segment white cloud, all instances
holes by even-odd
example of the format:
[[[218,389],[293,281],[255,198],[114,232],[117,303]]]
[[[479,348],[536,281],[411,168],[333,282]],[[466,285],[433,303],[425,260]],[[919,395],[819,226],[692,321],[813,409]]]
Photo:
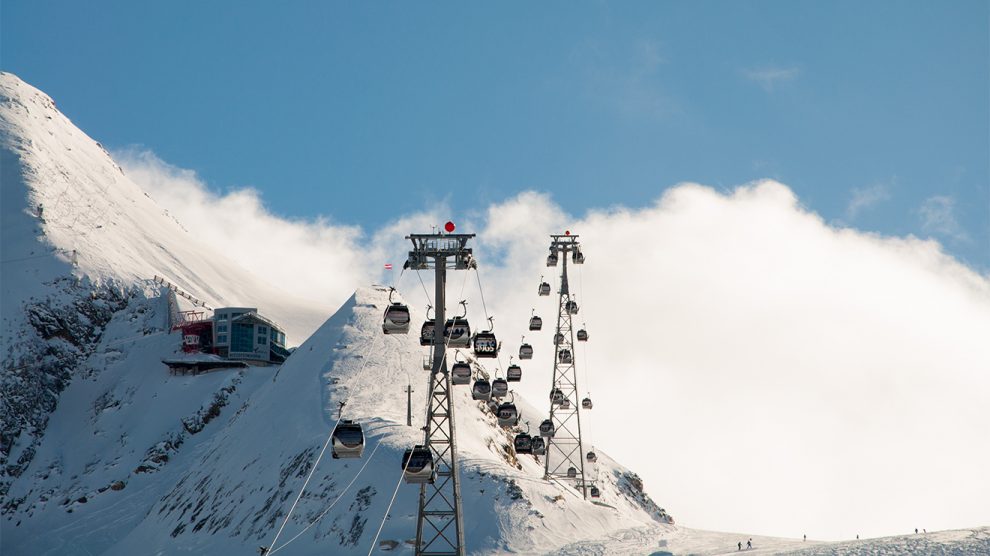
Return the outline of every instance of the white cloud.
[[[479,233],[475,245],[488,306],[505,347],[503,365],[524,332],[538,350],[517,390],[538,406],[544,404],[550,385],[551,332],[529,333],[524,328],[531,308],[552,322],[553,300],[535,295],[540,275],[556,282],[555,271],[544,266],[549,233],[569,229],[580,235],[588,261],[571,276],[582,307],[578,322],[587,324],[592,340],[577,352],[581,383],[595,398],[595,409],[581,417],[587,440],[643,476],[648,491],[683,524],[703,528],[819,538],[845,538],[897,533],[919,526],[932,530],[990,523],[989,499],[990,435],[990,280],[950,258],[935,241],[881,236],[832,227],[801,206],[791,189],[767,180],[723,194],[702,185],[682,184],[668,190],[652,207],[593,210],[580,218],[567,214],[545,193],[527,192],[491,206],[472,221],[462,222],[458,231]],[[409,246],[403,236],[442,221],[442,210],[409,216],[370,234],[325,222],[286,221],[269,214],[252,191],[212,194],[194,177],[148,156],[125,159],[125,169],[202,240],[228,244],[228,253],[253,265],[253,271],[294,291],[342,298],[380,273],[381,262],[401,263]],[[451,302],[463,287],[473,322],[481,323],[482,308],[474,275],[450,277]],[[415,275],[406,274],[399,288],[412,303],[425,304],[425,295]],[[251,262],[272,252],[293,259],[288,268]],[[262,231],[261,245],[238,238]]]
[[[917,210],[922,220],[922,228],[925,232],[932,233],[958,241],[964,241],[969,239],[967,234],[963,231],[955,216],[955,199],[950,196],[937,195],[927,198]]]
[[[765,66],[767,67],[745,69],[741,70],[742,75],[748,79],[756,83],[767,92],[773,92],[779,84],[794,80],[801,73],[798,67],[781,67]]]
[[[879,203],[890,199],[890,194],[889,187],[885,184],[876,184],[863,188],[853,188],[851,192],[851,197],[846,209],[846,216],[848,220],[853,220],[864,210],[874,206]]]

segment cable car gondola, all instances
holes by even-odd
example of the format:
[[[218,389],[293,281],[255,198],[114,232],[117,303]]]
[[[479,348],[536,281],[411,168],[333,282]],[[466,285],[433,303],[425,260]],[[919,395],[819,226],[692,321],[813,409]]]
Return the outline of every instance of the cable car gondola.
[[[570,408],[571,404],[570,399],[566,398],[564,399],[563,399],[559,405],[560,409],[565,410],[571,409]]]
[[[559,258],[556,252],[551,252],[547,258],[547,267],[554,267],[558,265]]]
[[[582,329],[578,330],[577,335],[578,342],[579,341],[584,342],[588,341],[589,336],[586,330],[582,328]]]
[[[470,365],[465,362],[455,362],[451,369],[451,383],[454,385],[461,385],[470,384],[471,380],[472,372]]]
[[[491,384],[491,397],[496,398],[501,398],[505,397],[508,393],[508,383],[506,379],[502,378],[495,378]]]
[[[433,345],[435,337],[435,324],[434,319],[429,318],[429,313],[433,306],[427,306],[427,319],[423,324],[421,328],[420,339],[420,346],[429,346]]]
[[[558,356],[560,363],[569,364],[573,362],[573,357],[571,351],[567,349],[563,349],[559,351]]]
[[[523,343],[519,349],[519,358],[526,360],[533,358],[533,349],[531,345],[527,343]]]
[[[435,469],[433,455],[431,449],[422,445],[416,445],[414,448],[405,450],[402,460],[403,475],[406,482],[412,484],[418,484],[433,483],[435,479]]]
[[[593,408],[593,404],[591,399],[589,398],[591,397],[587,397],[582,400],[582,409],[590,410]]]
[[[554,339],[553,341],[554,345],[560,345],[565,342],[564,341],[564,336],[563,334],[559,332],[555,334]]]
[[[527,433],[518,433],[514,439],[514,447],[516,454],[532,454],[532,437]]]
[[[551,419],[546,419],[541,423],[539,428],[540,436],[549,438],[554,436],[555,432],[555,426]]]
[[[579,311],[578,303],[574,300],[570,300],[566,302],[565,307],[566,312],[571,315],[576,315]]]
[[[538,296],[549,296],[551,292],[551,287],[549,283],[542,280],[542,275],[541,278],[541,282],[538,288]]]
[[[461,348],[468,348],[471,344],[471,332],[469,323],[466,317],[467,312],[465,300],[460,302],[464,308],[464,314],[458,317],[454,317],[446,320],[445,324],[444,335],[448,347]]]
[[[522,370],[520,366],[515,364],[511,364],[506,371],[506,380],[509,382],[517,382],[521,381],[522,375]]]
[[[541,317],[535,315],[535,308],[531,312],[531,317],[529,321],[529,331],[540,331],[542,328],[542,321]]]
[[[491,384],[487,379],[479,378],[474,383],[472,389],[472,398],[475,400],[489,401],[491,399],[492,389]]]
[[[510,402],[507,402],[500,405],[496,413],[498,424],[502,427],[512,427],[519,423],[519,413],[514,403]]]
[[[599,498],[601,494],[600,489],[596,486],[592,486],[590,490],[590,494],[592,498]]]
[[[563,392],[559,388],[555,388],[551,391],[550,398],[551,402],[555,405],[559,405],[565,398]]]
[[[382,329],[384,334],[404,334],[408,333],[410,322],[410,313],[408,307],[404,304],[392,301],[392,295],[396,289],[391,288],[389,295],[390,304],[386,309],[383,318]]]
[[[567,469],[567,477],[570,478],[576,478],[577,472],[576,468],[572,466]]]
[[[576,264],[584,264],[585,260],[585,255],[584,257],[583,252],[578,249],[573,252],[572,257],[572,261]]]
[[[332,436],[332,456],[334,459],[347,458],[360,458],[363,453],[365,442],[362,426],[358,423],[351,420],[341,420],[334,429]]]
[[[473,340],[474,346],[474,353],[477,358],[494,358],[498,356],[499,346],[495,335],[493,332],[493,320],[489,316],[489,330],[483,331],[476,333]]]
[[[589,463],[593,463],[597,462],[597,456],[595,452],[593,451],[589,451],[586,455],[586,461]]]
[[[545,442],[542,437],[538,436],[533,436],[531,442],[532,455],[544,455],[546,452],[546,446]]]

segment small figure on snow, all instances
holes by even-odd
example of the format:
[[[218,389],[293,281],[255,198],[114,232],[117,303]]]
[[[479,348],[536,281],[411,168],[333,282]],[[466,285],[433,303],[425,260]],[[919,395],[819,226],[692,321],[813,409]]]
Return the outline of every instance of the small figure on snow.
[[[742,547],[742,545],[741,541],[737,543],[738,549],[736,550],[741,551]]]
[[[803,541],[807,542],[806,541],[807,539],[807,535],[805,533],[803,536]]]
[[[747,549],[751,549],[752,547],[752,539],[750,538],[747,542]]]

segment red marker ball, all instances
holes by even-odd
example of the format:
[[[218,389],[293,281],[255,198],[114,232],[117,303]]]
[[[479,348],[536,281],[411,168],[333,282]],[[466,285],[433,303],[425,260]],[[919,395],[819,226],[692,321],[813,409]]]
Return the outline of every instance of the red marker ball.
[[[565,232],[566,233],[564,234],[569,236],[570,235],[570,231],[568,230],[566,230]]]
[[[449,233],[453,232],[455,230],[455,226],[453,222],[449,221],[445,223],[444,229]]]

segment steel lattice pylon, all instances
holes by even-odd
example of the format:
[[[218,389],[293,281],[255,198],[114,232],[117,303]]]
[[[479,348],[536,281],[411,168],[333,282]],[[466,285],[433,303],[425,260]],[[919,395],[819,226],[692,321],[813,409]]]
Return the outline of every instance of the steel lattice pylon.
[[[436,281],[433,361],[431,369],[424,445],[432,450],[436,472],[436,482],[420,485],[415,555],[464,556],[464,532],[460,490],[458,477],[453,404],[450,395],[450,380],[444,347],[446,269],[466,270],[473,267],[472,250],[466,247],[467,241],[475,234],[414,234],[407,237],[414,245],[405,266],[415,270],[434,268]]]
[[[551,235],[550,257],[556,256],[562,264],[556,331],[554,341],[554,365],[550,407],[550,419],[555,428],[554,435],[548,438],[545,459],[545,479],[572,481],[575,487],[581,490],[585,499],[589,496],[585,479],[584,456],[581,433],[580,416],[581,401],[578,390],[572,314],[567,309],[568,303],[577,301],[570,295],[567,271],[568,257],[581,256],[577,235],[563,235]],[[554,390],[559,390],[570,405],[566,408],[552,399]],[[561,362],[561,353],[564,349],[570,352],[570,361]],[[575,472],[572,476],[568,472],[572,467]]]

